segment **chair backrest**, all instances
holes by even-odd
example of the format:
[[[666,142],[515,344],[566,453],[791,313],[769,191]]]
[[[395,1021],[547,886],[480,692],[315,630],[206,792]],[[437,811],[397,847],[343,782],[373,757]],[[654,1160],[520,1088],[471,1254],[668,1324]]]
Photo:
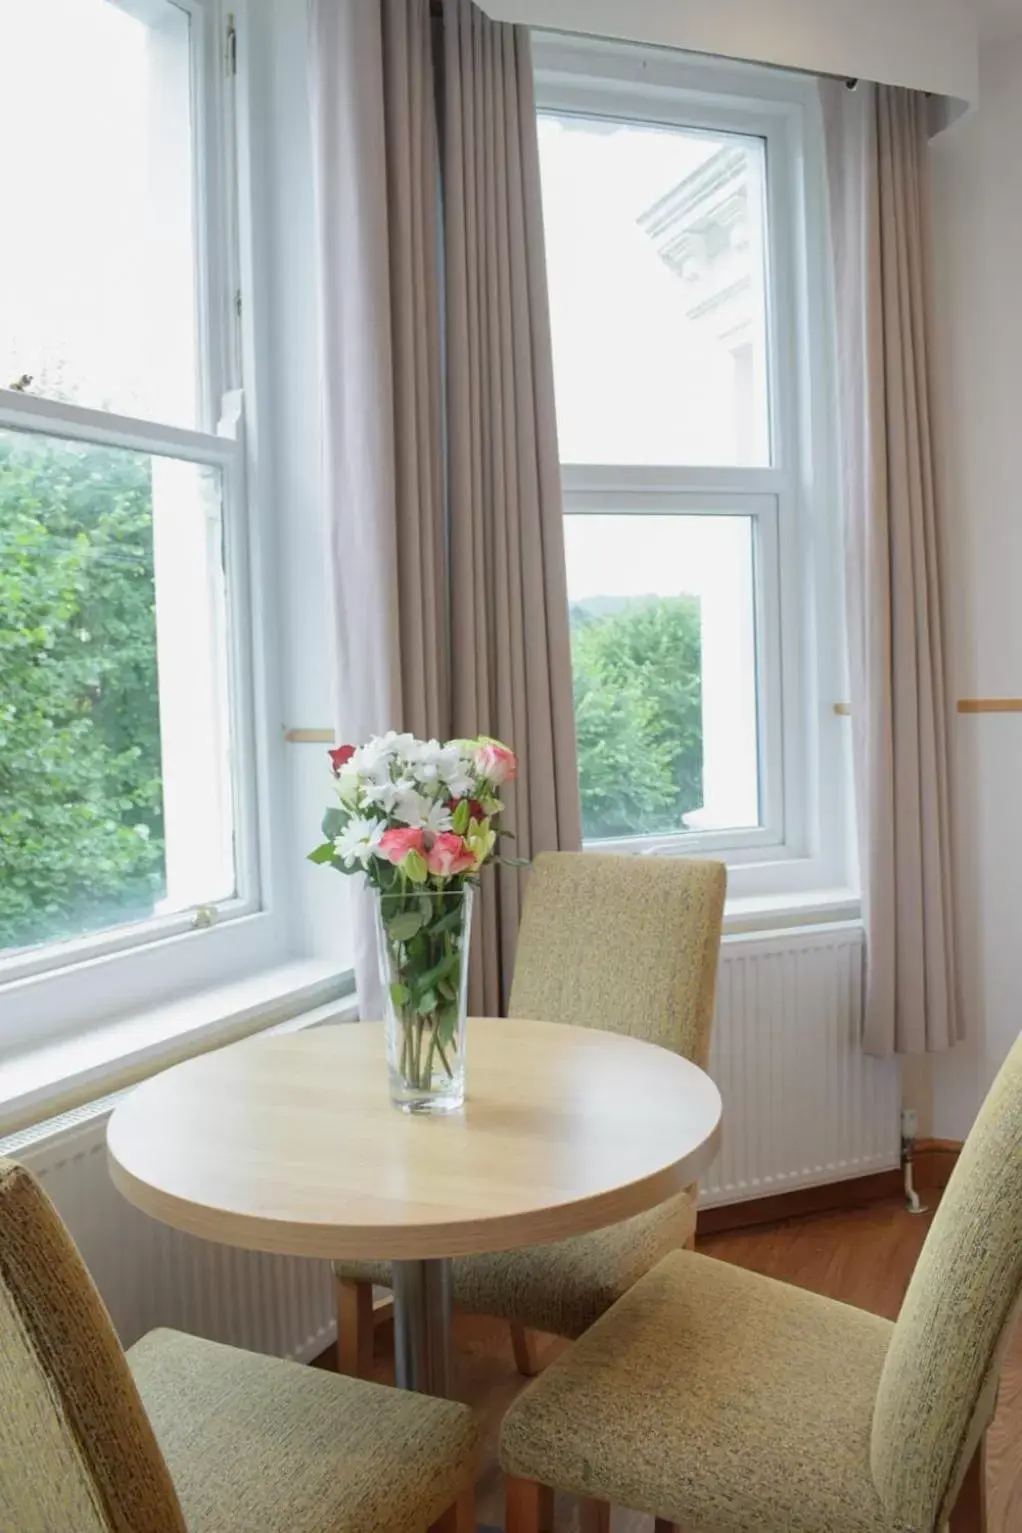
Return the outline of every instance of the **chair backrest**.
[[[46,1195],[26,1170],[15,1162],[0,1159],[0,1528],[35,1533],[187,1533],[176,1494],[109,1317],[70,1236]]]
[[[548,852],[536,858],[531,872],[521,922],[509,1008],[512,1017],[565,1022],[624,1033],[668,1047],[705,1068],[708,1059],[727,871],[719,863],[678,858]]]
[[[1002,1362],[1022,1294],[1022,1037],[996,1079],[964,1147],[933,1222],[905,1297],[882,1372],[872,1425],[871,1462],[876,1489],[895,1524],[924,1532],[943,1526],[977,1445],[993,1413]]]

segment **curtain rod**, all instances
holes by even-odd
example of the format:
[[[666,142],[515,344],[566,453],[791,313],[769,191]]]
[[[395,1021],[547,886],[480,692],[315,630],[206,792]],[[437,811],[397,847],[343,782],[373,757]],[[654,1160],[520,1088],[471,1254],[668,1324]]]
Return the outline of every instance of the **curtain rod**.
[[[837,73],[807,70],[796,67],[750,59],[736,58],[732,56],[706,53],[702,56],[753,64],[757,67],[819,79],[843,80],[849,90],[855,90],[860,83],[859,78],[845,76]],[[551,33],[564,37],[576,37],[585,40],[592,38],[599,41],[622,42],[627,46],[644,47],[655,47],[667,52],[690,53],[694,51],[663,44],[643,42],[639,40],[619,38],[609,38],[592,34],[582,34],[564,31],[551,27],[530,27],[529,30]],[[430,0],[429,10],[432,19],[442,21],[444,17],[444,0]]]

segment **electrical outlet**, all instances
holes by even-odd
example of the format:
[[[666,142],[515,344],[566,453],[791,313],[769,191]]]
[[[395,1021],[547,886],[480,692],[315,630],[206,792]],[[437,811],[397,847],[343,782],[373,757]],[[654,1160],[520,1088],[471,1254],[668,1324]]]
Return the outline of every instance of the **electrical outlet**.
[[[901,1133],[904,1140],[914,1141],[918,1135],[918,1115],[915,1109],[906,1108],[901,1111]]]

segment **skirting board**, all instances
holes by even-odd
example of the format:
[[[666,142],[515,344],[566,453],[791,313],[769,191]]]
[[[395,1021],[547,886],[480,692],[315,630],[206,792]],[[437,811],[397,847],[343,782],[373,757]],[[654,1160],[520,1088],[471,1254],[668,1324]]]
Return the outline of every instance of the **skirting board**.
[[[808,1215],[833,1213],[904,1195],[903,1173],[899,1170],[890,1170],[743,1202],[699,1210],[697,1234],[701,1237]],[[913,1161],[914,1185],[920,1193],[942,1190],[949,1180],[962,1147],[959,1141],[928,1139],[918,1141]]]

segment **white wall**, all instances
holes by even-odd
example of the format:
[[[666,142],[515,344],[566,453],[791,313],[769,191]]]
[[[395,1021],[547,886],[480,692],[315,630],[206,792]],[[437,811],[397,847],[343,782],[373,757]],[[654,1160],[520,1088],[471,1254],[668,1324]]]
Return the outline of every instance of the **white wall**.
[[[948,471],[948,587],[953,697],[1022,696],[1022,160],[1022,35],[982,50],[980,111],[952,126],[933,146],[939,365]],[[966,1012],[973,1039],[950,1055],[932,1061],[932,1132],[941,1137],[964,1138],[993,1076],[1022,1026],[1022,714],[954,716],[956,816],[961,940]]]
[[[977,30],[973,5],[963,0],[836,0],[481,0],[482,6],[492,17],[560,31],[659,44],[739,59],[899,84],[950,98],[952,116],[964,103],[976,100]]]

